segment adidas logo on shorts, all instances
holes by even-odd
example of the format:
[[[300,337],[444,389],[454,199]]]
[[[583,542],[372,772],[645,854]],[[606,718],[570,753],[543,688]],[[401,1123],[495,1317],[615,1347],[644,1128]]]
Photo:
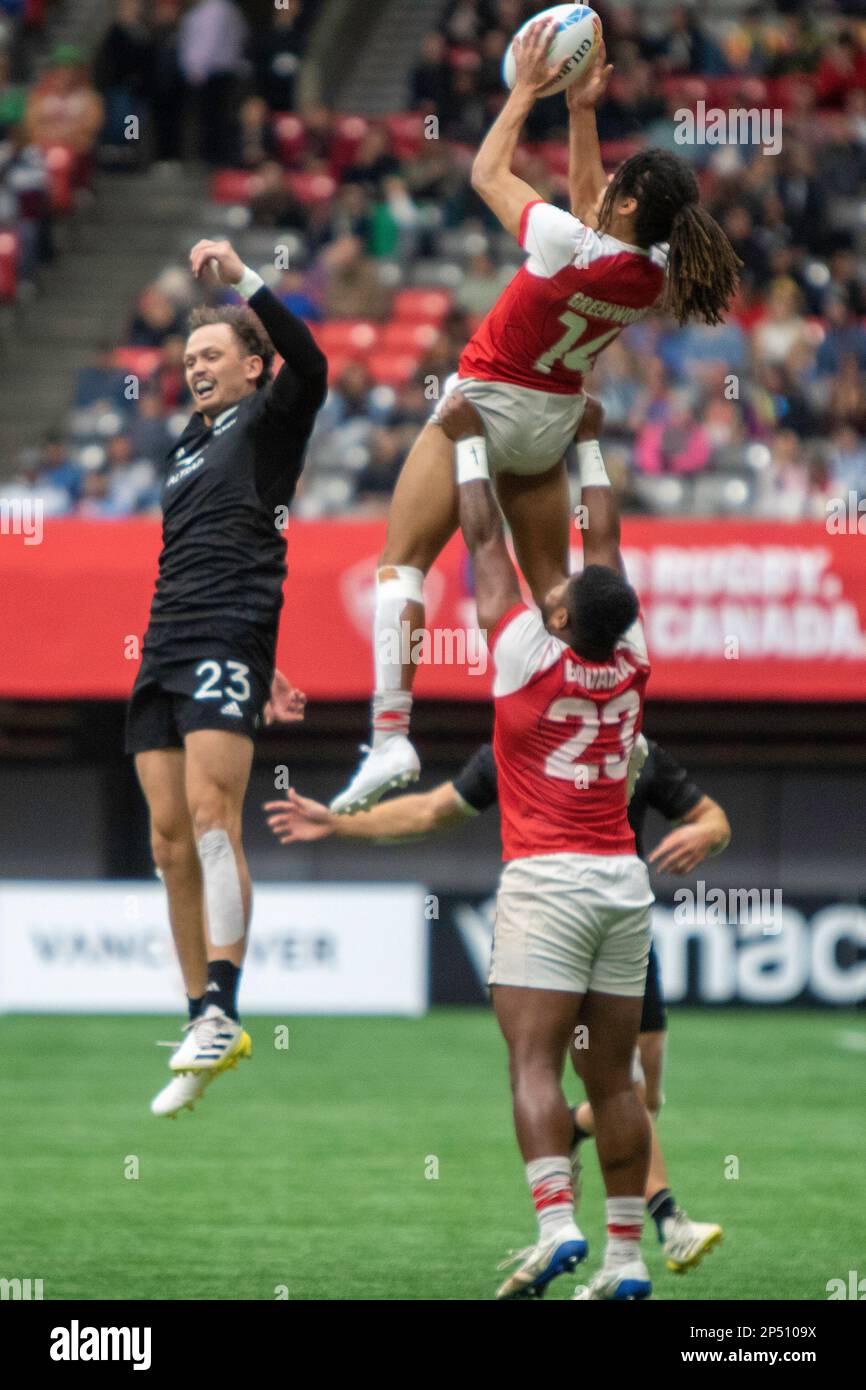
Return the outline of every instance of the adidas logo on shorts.
[[[230,700],[220,708],[220,715],[241,718],[243,717],[243,713],[237,701]]]

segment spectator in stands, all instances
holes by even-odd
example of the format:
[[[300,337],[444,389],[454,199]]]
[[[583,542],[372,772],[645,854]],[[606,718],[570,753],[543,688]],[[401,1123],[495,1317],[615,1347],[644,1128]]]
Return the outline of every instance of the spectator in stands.
[[[4,140],[12,128],[22,123],[25,113],[27,101],[27,92],[26,87],[11,80],[11,63],[9,51],[0,47],[0,140]]]
[[[100,344],[88,365],[80,369],[78,373],[74,402],[75,407],[82,409],[97,406],[123,411],[129,409],[128,386],[128,372],[114,364],[114,345],[109,340]]]
[[[186,338],[183,332],[173,332],[163,340],[161,359],[148,385],[158,394],[164,412],[191,409],[191,398],[186,378],[184,362]]]
[[[250,50],[254,72],[256,90],[272,112],[290,112],[296,109],[296,87],[301,65],[302,43],[298,22],[301,11],[301,0],[287,0],[281,6],[272,10],[270,27],[263,32],[254,34]]]
[[[452,70],[447,58],[447,45],[444,35],[434,32],[426,36],[423,43],[420,57],[410,76],[410,107],[435,113],[445,107],[450,99],[452,87]]]
[[[827,330],[818,350],[816,367],[819,375],[825,376],[838,373],[845,358],[854,358],[860,370],[866,370],[866,328],[856,317],[845,298],[834,293],[827,301],[825,311]]]
[[[363,318],[380,321],[385,318],[389,303],[389,297],[379,277],[375,263],[365,256],[362,242],[355,236],[343,236],[326,247],[320,255],[320,264],[324,277],[323,307],[326,318]]]
[[[267,105],[262,96],[248,95],[240,104],[234,131],[232,145],[227,162],[236,168],[253,170],[260,169],[266,162],[275,160],[277,153],[277,143]]]
[[[157,285],[151,285],[141,293],[127,337],[128,345],[139,347],[162,347],[169,337],[183,332],[183,320],[175,304]]]
[[[697,472],[706,467],[710,453],[710,439],[704,426],[698,421],[686,392],[675,392],[671,401],[669,417],[664,421],[648,422],[639,433],[635,449],[635,462],[638,469],[645,474],[685,474]]]
[[[512,276],[512,267],[498,267],[487,249],[474,253],[468,260],[464,276],[456,292],[455,301],[461,310],[475,317],[482,317],[487,314]]]
[[[136,458],[131,436],[126,433],[118,433],[110,439],[106,447],[106,485],[105,495],[106,513],[121,516],[130,515],[149,510],[157,503],[159,494],[157,470],[152,460],[148,458]]]
[[[387,133],[383,127],[371,126],[362,140],[355,161],[343,171],[342,180],[344,185],[357,184],[362,188],[367,198],[372,199],[380,195],[385,180],[400,174],[400,163],[389,151]]]
[[[844,495],[849,491],[856,492],[859,497],[866,497],[866,442],[850,425],[844,425],[834,431],[831,437],[828,461],[830,478],[835,495]]]
[[[320,322],[323,315],[319,306],[307,291],[305,274],[299,269],[290,269],[284,271],[276,289],[276,293],[281,302],[297,316],[308,322]]]
[[[138,413],[128,427],[133,457],[139,460],[150,460],[155,469],[155,477],[158,477],[173,441],[166,422],[166,408],[161,392],[150,383],[142,393],[138,405]]]
[[[154,137],[154,158],[162,168],[171,167],[180,160],[183,148],[184,121],[188,103],[188,90],[180,65],[178,49],[180,16],[180,0],[155,0],[151,21],[152,62],[148,76],[147,91],[153,117]]]
[[[214,167],[226,164],[231,155],[234,120],[238,97],[238,85],[245,68],[244,53],[248,32],[246,23],[233,0],[196,0],[180,22],[178,49],[180,68],[194,95],[198,128],[198,148],[201,159]]]
[[[47,432],[43,437],[33,481],[37,493],[44,489],[65,498],[66,506],[59,506],[57,510],[63,510],[76,504],[82,492],[83,478],[81,467],[70,459],[65,439],[61,431],[55,429]]]
[[[141,126],[145,113],[145,104],[154,54],[152,39],[144,20],[142,0],[117,0],[115,17],[102,39],[94,59],[95,84],[102,94],[105,105],[105,122],[102,133],[102,143],[109,148],[105,152],[115,162],[131,163],[139,161],[141,148]],[[131,116],[137,118],[139,128],[135,131],[128,123]]]
[[[17,289],[24,287],[31,291],[34,287],[40,267],[51,263],[54,255],[49,177],[42,149],[28,141],[23,124],[12,128],[0,145],[0,224],[12,228],[18,237]]]
[[[25,123],[28,141],[43,147],[54,145],[64,145],[81,157],[88,155],[103,124],[104,110],[101,98],[92,85],[80,51],[73,46],[64,44],[55,48],[49,69],[31,90],[26,110]]]
[[[410,195],[406,183],[402,178],[396,176],[383,179],[381,193],[371,209],[368,248],[373,257],[392,257],[406,263],[414,259],[420,228],[419,212]]]
[[[278,227],[288,229],[303,229],[306,224],[304,210],[287,185],[285,172],[278,162],[269,159],[257,169],[249,204],[253,225],[260,227]]]

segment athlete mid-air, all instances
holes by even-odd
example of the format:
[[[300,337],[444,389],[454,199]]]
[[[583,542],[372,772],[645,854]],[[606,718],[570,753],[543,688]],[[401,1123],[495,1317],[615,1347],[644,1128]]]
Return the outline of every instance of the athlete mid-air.
[[[602,49],[585,79],[568,90],[570,137],[570,213],[545,202],[510,167],[529,110],[555,74],[546,61],[549,32],[540,21],[515,46],[517,77],[512,92],[480,148],[471,172],[473,186],[528,257],[468,344],[436,410],[407,457],[391,502],[386,543],[379,562],[373,638],[375,675],[371,746],[350,784],[331,804],[335,811],[352,812],[371,807],[389,788],[407,785],[418,777],[420,761],[408,737],[414,669],[403,634],[424,626],[423,580],[459,523],[452,444],[440,426],[442,405],[456,385],[479,413],[498,499],[512,532],[518,561],[538,605],[566,571],[571,517],[564,455],[584,411],[583,383],[599,353],[630,323],[638,321],[657,303],[680,321],[718,322],[735,290],[738,259],[720,227],[701,205],[695,176],[686,161],[660,150],[647,150],[624,162],[608,183],[601,159],[594,112],[613,72]]]
[[[163,545],[140,670],[130,699],[126,738],[149,809],[153,858],[167,889],[172,931],[188,999],[187,1035],[169,1060],[173,1078],[151,1104],[155,1115],[173,1115],[200,1095],[207,1083],[250,1051],[251,1043],[238,1017],[237,996],[251,905],[251,886],[241,838],[242,809],[252,763],[253,739],[269,698],[280,720],[301,717],[303,700],[282,677],[274,677],[275,648],[285,574],[285,524],[316,413],[326,393],[327,363],[308,330],[242,262],[229,243],[204,240],[193,246],[189,262],[196,277],[215,273],[221,283],[235,287],[248,305],[193,310],[185,353],[186,380],[197,406],[169,458],[163,485]],[[285,362],[272,382],[275,349]]]

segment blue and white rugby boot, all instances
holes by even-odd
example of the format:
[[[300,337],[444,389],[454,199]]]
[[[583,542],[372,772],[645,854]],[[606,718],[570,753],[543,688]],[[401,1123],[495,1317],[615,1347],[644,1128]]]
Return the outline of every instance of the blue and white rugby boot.
[[[558,1276],[573,1269],[587,1256],[588,1250],[586,1239],[574,1223],[569,1223],[554,1232],[544,1240],[511,1255],[498,1266],[501,1271],[518,1262],[518,1266],[501,1285],[496,1294],[497,1300],[537,1298],[542,1297],[549,1283]]]

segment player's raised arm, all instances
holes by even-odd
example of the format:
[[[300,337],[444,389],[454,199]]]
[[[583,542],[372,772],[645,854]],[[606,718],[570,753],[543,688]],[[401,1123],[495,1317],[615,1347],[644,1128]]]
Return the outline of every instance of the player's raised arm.
[[[471,177],[472,187],[487,204],[506,229],[519,239],[522,215],[528,203],[539,200],[539,195],[532,187],[512,172],[511,165],[522,128],[535,101],[558,75],[558,67],[549,65],[546,58],[555,23],[539,21],[527,31],[522,40],[514,39],[516,70],[515,84],[503,108],[480,147],[473,164]]]
[[[228,241],[201,240],[193,248],[189,257],[193,273],[200,278],[209,273],[218,275],[219,281],[232,286],[248,303],[261,322],[283,363],[268,392],[256,427],[257,439],[256,477],[260,495],[267,498],[276,484],[280,490],[279,501],[291,496],[301,466],[303,450],[312,428],[316,414],[327,394],[327,359],[318,347],[307,325],[279,301],[256,272],[245,265]]]
[[[573,84],[565,93],[569,114],[569,193],[571,213],[593,228],[597,228],[597,211],[608,183],[602,161],[596,123],[596,108],[605,95],[613,70],[613,65],[607,64],[605,46],[602,41],[594,62],[582,80]]]
[[[482,630],[491,631],[507,611],[522,601],[516,573],[506,545],[502,516],[490,483],[483,426],[477,410],[457,390],[448,396],[439,413],[439,422],[448,438],[455,442],[460,526],[472,560],[479,625]]]
[[[585,567],[594,564],[613,569],[624,576],[625,572],[620,549],[620,520],[618,503],[607,476],[598,442],[604,415],[602,405],[592,397],[588,397],[576,438],[581,487],[581,506],[585,509],[584,524],[581,529]]]

